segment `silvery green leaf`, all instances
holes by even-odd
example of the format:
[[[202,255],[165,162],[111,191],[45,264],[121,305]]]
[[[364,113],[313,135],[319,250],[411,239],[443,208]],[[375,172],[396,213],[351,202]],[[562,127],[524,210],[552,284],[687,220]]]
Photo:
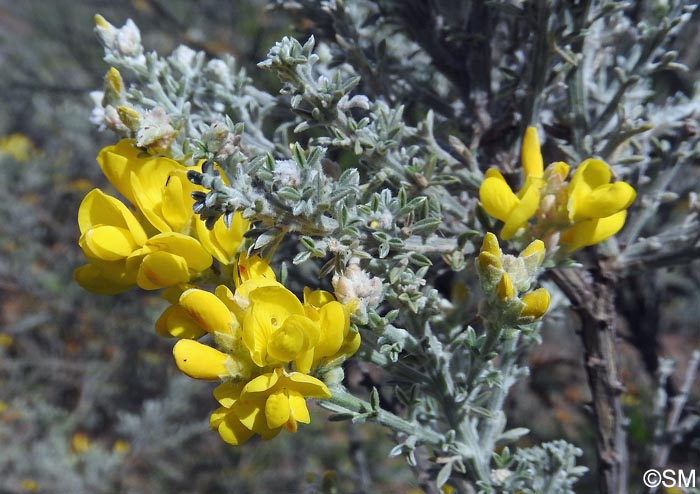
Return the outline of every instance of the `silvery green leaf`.
[[[530,433],[529,429],[521,427],[505,430],[498,438],[497,442],[502,445],[505,444],[510,444],[517,441],[521,438]]]
[[[446,484],[450,477],[452,473],[453,463],[452,461],[447,461],[444,466],[440,470],[436,478],[436,484],[438,489],[440,489]]]

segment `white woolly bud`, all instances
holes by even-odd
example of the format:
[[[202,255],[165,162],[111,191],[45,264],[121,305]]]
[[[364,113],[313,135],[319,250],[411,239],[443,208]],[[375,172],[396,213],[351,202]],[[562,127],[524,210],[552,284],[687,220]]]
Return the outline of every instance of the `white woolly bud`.
[[[127,19],[125,25],[117,31],[114,43],[114,49],[124,56],[129,57],[137,57],[142,56],[143,48],[141,44],[141,37],[139,29],[131,19]]]
[[[195,51],[188,47],[183,45],[179,45],[172,53],[171,57],[175,60],[180,64],[186,67],[192,67],[194,59],[196,55]]]
[[[294,160],[277,160],[275,163],[274,176],[275,174],[275,181],[277,181],[284,185],[294,186],[300,180],[300,172],[298,166]]]
[[[342,276],[334,275],[332,282],[336,296],[341,303],[348,303],[353,300],[359,300],[363,310],[377,307],[382,300],[383,288],[382,280],[376,277],[372,277],[366,272],[360,268],[358,264],[353,263],[346,268]]]
[[[129,131],[128,127],[124,124],[120,117],[116,108],[111,105],[107,105],[104,109],[103,114],[103,122],[106,127],[122,135],[129,135]]]
[[[136,144],[140,147],[150,147],[158,151],[162,151],[168,148],[174,139],[175,134],[175,130],[170,123],[169,118],[163,108],[157,107],[152,110],[145,112],[136,135]]]

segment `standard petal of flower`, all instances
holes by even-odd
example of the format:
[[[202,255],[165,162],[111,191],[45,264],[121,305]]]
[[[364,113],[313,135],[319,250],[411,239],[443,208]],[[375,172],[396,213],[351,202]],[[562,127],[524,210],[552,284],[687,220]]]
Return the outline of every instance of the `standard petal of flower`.
[[[97,156],[97,160],[104,174],[116,189],[130,202],[135,205],[136,204],[133,191],[130,182],[130,175],[131,171],[139,167],[151,157],[139,158],[141,152],[135,145],[133,140],[129,139],[122,139],[116,145],[104,147]]]
[[[154,290],[174,285],[180,283],[187,283],[190,279],[190,275],[187,263],[182,257],[163,251],[158,251],[145,256],[140,264],[136,280],[139,287],[145,290]]]
[[[569,219],[573,222],[578,207],[582,199],[589,194],[596,188],[609,183],[611,178],[611,172],[609,166],[601,160],[591,158],[583,161],[575,171],[567,189],[569,197],[567,207],[569,214]]]
[[[264,280],[277,281],[274,272],[266,261],[258,256],[249,256],[244,252],[240,254],[234,274],[234,282],[238,292],[240,287],[246,284],[250,281],[263,279]],[[257,285],[260,286],[265,286],[271,283]]]
[[[536,212],[539,206],[540,196],[540,192],[538,186],[531,186],[526,191],[519,203],[510,213],[501,232],[501,238],[508,240],[521,228],[526,225],[528,221]]]
[[[290,418],[290,406],[289,401],[284,390],[280,390],[273,393],[267,398],[265,405],[265,415],[268,427],[272,429],[278,428],[284,425]]]
[[[182,174],[171,174],[163,190],[162,205],[161,209],[163,217],[173,231],[185,233],[189,230],[191,221],[193,217],[192,204],[191,198],[183,185],[183,179],[186,180],[186,174],[183,178]]]
[[[220,262],[223,264],[228,265],[233,263],[246,231],[250,228],[250,224],[247,220],[243,219],[240,213],[235,213],[232,220],[231,228],[227,228],[225,223],[222,219],[216,222],[212,230],[208,230],[202,220],[196,219],[196,229],[198,238],[207,251]],[[234,282],[240,285],[240,275],[237,269],[234,273]],[[266,267],[274,280],[274,274],[269,266]]]
[[[574,225],[562,233],[560,241],[567,246],[567,252],[573,252],[582,248],[599,243],[608,238],[616,234],[624,225],[626,217],[626,209],[615,214],[605,218],[585,220]]]
[[[177,170],[185,170],[185,167],[172,159],[163,157],[157,157],[149,160],[136,169],[132,170],[130,177],[131,185],[134,191],[136,203],[145,213],[145,209],[153,210],[157,209],[160,210],[160,206],[163,201],[163,191],[168,183],[171,174]]]
[[[636,192],[634,188],[625,182],[617,182],[612,184],[606,184],[599,186],[593,190],[587,195],[578,200],[577,206],[572,218],[573,221],[579,221],[583,219],[598,218],[602,218],[610,216],[630,206],[636,197]]]
[[[173,305],[166,309],[156,322],[155,325],[156,333],[162,337],[174,337],[182,339],[197,339],[207,333],[181,306]]]
[[[201,289],[189,289],[182,293],[178,304],[188,313],[190,317],[200,325],[203,329],[212,334],[216,332],[230,334],[232,330],[232,325],[234,322],[234,318],[225,303],[220,300],[215,294]]]
[[[531,126],[526,128],[521,147],[521,157],[522,165],[524,169],[526,177],[542,177],[544,172],[543,158],[542,156],[536,127]]]
[[[179,369],[185,374],[193,378],[204,380],[216,380],[227,373],[224,363],[227,358],[227,355],[211,347],[194,340],[184,339],[178,341],[173,348],[173,356]]]
[[[124,228],[106,225],[91,228],[81,236],[79,243],[81,247],[89,257],[95,257],[107,261],[114,261],[126,258],[136,249],[139,247],[130,231]]]
[[[342,346],[345,334],[345,325],[346,319],[343,307],[339,302],[335,301],[327,304],[321,307],[319,321],[318,323],[321,331],[319,340],[315,347],[314,360],[335,355]]]
[[[487,171],[485,180],[481,185],[479,191],[480,200],[485,211],[491,216],[505,222],[509,217],[514,208],[518,205],[519,200],[498,170],[492,168]]]

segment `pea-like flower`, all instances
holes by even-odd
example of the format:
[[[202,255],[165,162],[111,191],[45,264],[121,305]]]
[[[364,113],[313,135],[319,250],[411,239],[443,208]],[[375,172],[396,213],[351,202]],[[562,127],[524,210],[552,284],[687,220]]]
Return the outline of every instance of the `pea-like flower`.
[[[611,182],[612,172],[609,166],[601,160],[592,158],[584,161],[577,167],[570,181],[566,182],[570,167],[565,162],[556,162],[543,169],[543,161],[536,129],[528,126],[524,136],[521,151],[522,164],[525,174],[525,183],[516,195],[496,168],[488,170],[479,191],[482,206],[488,214],[504,223],[500,237],[507,241],[525,230],[525,237],[537,236],[548,239],[549,244],[558,241],[567,253],[601,242],[615,234],[623,227],[626,217],[626,211],[635,199],[636,193],[633,187],[623,181]],[[530,219],[537,218],[531,226]]]
[[[272,372],[261,375],[243,385],[238,383],[223,383],[215,389],[214,394],[221,405],[210,417],[210,427],[218,432],[226,442],[236,445],[241,444],[255,434],[259,434],[264,439],[270,439],[277,435],[283,428],[291,432],[296,432],[299,422],[309,424],[310,417],[306,402],[307,398],[325,399],[330,397],[331,393],[325,384],[316,378],[299,372],[289,372],[277,367]]]
[[[268,264],[258,257],[241,254],[235,274],[236,290],[234,294],[227,286],[221,284],[213,293],[197,288],[189,288],[167,294],[173,303],[156,322],[156,330],[160,335],[180,337],[173,350],[174,358],[181,371],[191,377],[206,380],[224,380],[214,393],[222,406],[212,415],[211,424],[228,443],[239,444],[256,433],[266,439],[273,437],[283,428],[296,432],[297,422],[308,423],[309,419],[305,398],[327,398],[331,395],[325,384],[310,374],[322,374],[337,370],[341,363],[359,348],[360,334],[350,330],[350,314],[356,307],[356,303],[340,304],[330,292],[305,289],[303,302],[276,280]],[[206,334],[212,335],[215,347],[194,340]]]
[[[193,277],[210,266],[212,259],[196,239],[174,232],[158,234],[148,238],[144,229],[131,211],[117,199],[107,195],[97,188],[86,195],[79,208],[79,226],[81,233],[79,244],[90,263],[76,270],[74,275],[79,284],[90,291],[104,294],[117,293],[136,285],[148,291],[190,281]]]
[[[568,251],[574,251],[587,246],[596,244],[615,234],[623,227],[626,217],[626,210],[632,203],[636,196],[636,191],[628,184],[624,182],[611,183],[611,170],[605,162],[595,159],[588,159],[581,163],[575,172],[568,186],[568,201],[566,206],[568,214],[568,218],[572,225],[562,233],[561,242],[567,246]]]

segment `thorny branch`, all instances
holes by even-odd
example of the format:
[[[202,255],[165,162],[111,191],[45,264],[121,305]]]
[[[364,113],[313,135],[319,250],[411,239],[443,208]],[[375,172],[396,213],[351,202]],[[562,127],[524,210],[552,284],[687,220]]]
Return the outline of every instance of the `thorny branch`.
[[[593,399],[593,408],[596,426],[600,492],[611,494],[627,494],[628,456],[626,438],[626,420],[623,413],[621,399],[622,384],[618,377],[616,357],[616,337],[614,297],[616,278],[616,273],[602,262],[597,268],[588,271],[556,269],[551,272],[552,278],[570,300],[581,321],[581,336],[584,347],[585,366]]]

